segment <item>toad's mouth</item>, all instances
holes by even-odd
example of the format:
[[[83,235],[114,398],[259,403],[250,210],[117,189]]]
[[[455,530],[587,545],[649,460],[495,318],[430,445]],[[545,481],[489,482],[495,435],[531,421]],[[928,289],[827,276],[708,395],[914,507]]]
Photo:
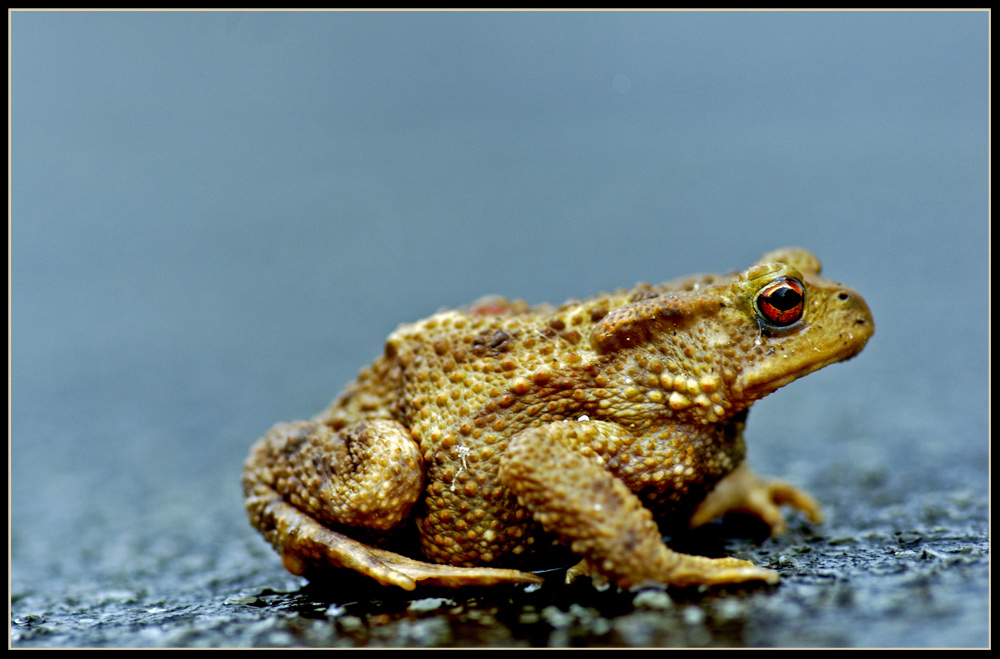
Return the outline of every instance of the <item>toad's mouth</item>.
[[[848,360],[860,353],[871,334],[859,338],[853,337],[839,350],[831,352],[815,347],[802,347],[788,351],[776,351],[771,357],[751,368],[744,371],[737,379],[734,385],[734,393],[746,399],[758,399],[802,377],[835,363]]]
[[[741,372],[734,383],[734,394],[747,400],[758,399],[795,380],[836,362],[849,360],[861,352],[874,332],[874,322],[865,301],[849,288],[829,291],[825,299],[813,300],[816,305],[826,306],[826,313],[818,313],[813,317],[826,319],[819,324],[804,323],[792,333],[770,337],[760,346],[765,352],[761,359]],[[832,331],[830,326],[843,328],[839,331]],[[836,310],[831,309],[836,304]]]

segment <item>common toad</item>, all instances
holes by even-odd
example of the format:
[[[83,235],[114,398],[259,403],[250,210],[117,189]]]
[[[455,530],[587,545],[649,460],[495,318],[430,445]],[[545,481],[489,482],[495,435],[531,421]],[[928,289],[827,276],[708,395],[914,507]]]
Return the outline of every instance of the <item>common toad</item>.
[[[743,431],[749,405],[780,387],[825,366],[858,355],[875,329],[870,311],[857,292],[821,277],[819,260],[803,249],[776,250],[742,273],[692,276],[655,286],[644,285],[554,307],[487,297],[462,310],[444,311],[419,322],[400,326],[387,340],[384,352],[322,413],[311,420],[280,424],[254,445],[245,464],[243,485],[250,522],[278,549],[289,572],[308,575],[338,567],[351,568],[384,584],[413,589],[417,582],[449,586],[542,581],[531,570],[560,544],[583,559],[568,576],[585,575],[626,588],[658,583],[680,586],[779,580],[776,572],[733,557],[713,559],[676,552],[663,543],[659,526],[688,529],[732,511],[750,512],[780,533],[785,523],[779,505],[791,505],[818,522],[822,511],[812,497],[788,483],[758,478],[744,464]],[[396,531],[410,529],[428,563],[384,549]]]

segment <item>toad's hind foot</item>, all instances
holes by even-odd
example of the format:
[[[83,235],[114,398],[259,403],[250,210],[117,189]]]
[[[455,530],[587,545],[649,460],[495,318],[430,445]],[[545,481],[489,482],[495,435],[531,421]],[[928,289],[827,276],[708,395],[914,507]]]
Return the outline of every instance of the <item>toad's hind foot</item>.
[[[294,507],[276,498],[267,505],[266,516],[273,521],[273,531],[267,534],[280,553],[285,567],[294,574],[301,575],[314,571],[321,572],[328,571],[330,567],[344,567],[365,575],[384,585],[413,590],[417,584],[452,587],[471,585],[487,586],[503,583],[542,583],[542,579],[536,575],[511,569],[479,568],[465,568],[427,563],[411,559],[390,551],[370,546],[323,526]]]
[[[245,466],[243,484],[247,511],[251,522],[279,552],[287,570],[297,575],[322,573],[333,567],[350,568],[383,584],[413,590],[417,583],[446,586],[485,585],[507,582],[541,583],[540,577],[513,569],[463,568],[425,563],[365,544],[332,529],[345,527],[366,529],[376,536],[400,526],[421,493],[423,480],[419,448],[407,429],[397,422],[377,419],[336,430],[326,424],[310,420],[278,425],[253,447]]]

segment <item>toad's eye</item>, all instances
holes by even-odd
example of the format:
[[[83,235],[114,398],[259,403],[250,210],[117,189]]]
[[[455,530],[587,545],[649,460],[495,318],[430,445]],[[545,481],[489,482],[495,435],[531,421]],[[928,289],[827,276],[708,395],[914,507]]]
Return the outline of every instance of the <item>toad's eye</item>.
[[[769,325],[783,327],[793,324],[801,319],[804,311],[805,296],[803,284],[795,279],[778,279],[760,290],[755,299],[755,306],[760,320]]]

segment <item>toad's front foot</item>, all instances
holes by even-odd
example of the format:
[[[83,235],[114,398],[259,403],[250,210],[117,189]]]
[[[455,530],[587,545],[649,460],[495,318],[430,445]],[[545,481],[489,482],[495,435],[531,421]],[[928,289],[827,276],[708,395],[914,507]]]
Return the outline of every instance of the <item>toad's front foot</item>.
[[[785,531],[786,525],[780,506],[787,505],[802,511],[812,523],[820,523],[823,519],[821,508],[814,498],[804,491],[784,481],[762,478],[753,473],[746,465],[742,464],[719,482],[695,511],[688,524],[692,528],[706,524],[730,512],[746,513],[757,517],[769,526],[772,534],[777,535]]]
[[[769,584],[776,584],[780,578],[776,571],[758,566],[748,561],[729,557],[723,558],[711,558],[677,553],[667,549],[678,559],[669,573],[669,578],[663,580],[671,585],[681,587],[696,585],[712,586],[717,585],[736,584],[751,581],[762,581]],[[599,570],[592,569],[589,562],[585,559],[567,570],[565,581],[568,585],[580,577],[590,576],[596,587],[606,585],[608,581],[604,574]],[[632,587],[637,588],[659,580],[651,580],[646,582],[635,582]]]
[[[584,571],[592,576],[597,584],[610,583],[625,589],[657,584],[680,586],[731,584],[753,581],[776,583],[779,577],[776,572],[736,558],[709,558],[679,553],[665,546],[651,513],[624,483],[602,468],[595,460],[571,449],[572,440],[583,427],[570,421],[526,430],[508,446],[500,478],[546,530],[554,534],[575,553],[584,557],[586,564]],[[582,566],[576,566],[567,577],[580,574]]]

